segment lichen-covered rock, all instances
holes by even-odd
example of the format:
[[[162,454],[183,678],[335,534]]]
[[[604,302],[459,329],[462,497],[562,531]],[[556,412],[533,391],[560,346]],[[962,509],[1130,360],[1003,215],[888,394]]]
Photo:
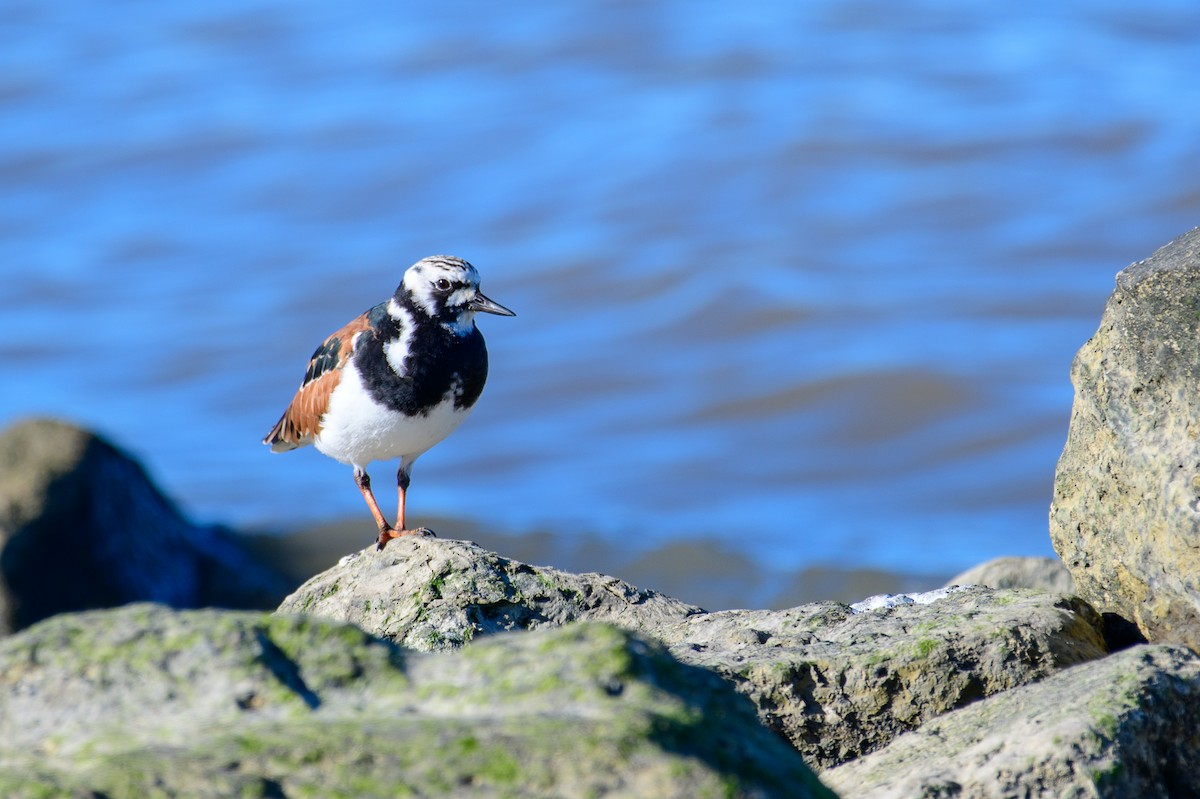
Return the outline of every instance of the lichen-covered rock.
[[[136,605],[116,610],[60,615],[0,643],[0,794],[6,797],[79,796],[133,797],[320,796],[481,796],[830,797],[792,749],[759,724],[750,705],[710,672],[676,662],[661,646],[608,625],[586,624],[536,633],[492,637],[459,653],[413,654],[347,625],[308,618],[228,611],[172,611],[158,606]]]
[[[764,722],[787,737],[815,768],[829,768],[872,751],[943,713],[1105,655],[1100,619],[1087,604],[1074,598],[1026,590],[999,591],[974,588],[948,592],[936,601],[894,604],[860,612],[838,603],[818,603],[781,611],[721,611],[658,625],[646,632],[664,641],[680,660],[712,669],[728,678],[755,703]]]
[[[1160,645],[1135,647],[947,714],[904,736],[878,752],[822,774],[822,780],[844,795],[872,799],[908,799],[912,797],[956,797],[967,799],[1098,797],[1153,799],[1196,796],[1200,782],[1200,741],[1194,717],[1200,702],[1200,659],[1186,649]]]
[[[642,590],[615,578],[597,574],[574,574],[547,567],[536,567],[497,555],[469,542],[415,536],[392,540],[381,553],[372,547],[345,557],[335,566],[307,581],[279,605],[280,613],[304,613],[350,623],[419,652],[458,648],[478,634],[561,625],[579,619],[610,622],[629,629],[641,629],[654,620],[700,614],[701,609],[652,591]]]
[[[977,585],[995,588],[1030,588],[1065,594],[1074,593],[1074,581],[1069,571],[1059,559],[1047,557],[1000,557],[980,564],[965,571],[948,581],[946,585]]]
[[[1067,441],[1057,468],[1050,529],[1056,551],[1073,574],[1079,593],[1102,611],[1112,611],[1135,622],[1150,640],[1179,642],[1200,651],[1200,231],[1199,227],[1117,274],[1117,286],[1107,303],[1097,333],[1079,350],[1072,369],[1075,397]]]
[[[0,433],[0,634],[21,628],[57,613],[147,600],[181,607],[213,606],[266,609],[275,605],[288,589],[282,578],[244,552],[229,533],[219,527],[191,525],[154,485],[137,462],[95,434],[61,421],[43,419],[21,422]]]
[[[751,699],[767,724],[788,738],[814,767],[828,767],[868,752],[941,713],[1106,653],[1098,618],[1086,602],[1036,591],[997,591],[981,588],[948,592],[940,601],[922,604],[899,601],[861,614],[840,603],[818,603],[781,611],[724,611],[709,613],[599,574],[576,575],[502,558],[467,542],[414,537],[394,540],[382,554],[368,548],[308,582],[284,602],[280,612],[302,612],[357,624],[373,633],[417,648],[453,648],[488,632],[542,627],[583,619],[607,621],[664,641],[679,659],[717,671]]]

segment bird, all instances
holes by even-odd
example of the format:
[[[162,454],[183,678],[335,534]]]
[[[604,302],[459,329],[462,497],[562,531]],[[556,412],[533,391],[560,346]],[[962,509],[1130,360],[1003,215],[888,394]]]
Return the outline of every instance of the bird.
[[[402,536],[429,533],[425,529],[408,530],[405,522],[406,497],[414,461],[460,426],[478,401],[488,374],[488,357],[484,339],[474,321],[478,312],[512,317],[517,314],[481,293],[479,272],[469,262],[453,256],[437,255],[423,258],[408,268],[391,298],[366,311],[327,337],[313,353],[301,384],[284,413],[262,441],[276,453],[312,444],[323,454],[353,467],[354,479],[378,528],[377,549],[382,551],[389,540]],[[373,461],[400,460],[397,473],[398,511],[395,526],[388,523],[373,494],[367,468]]]

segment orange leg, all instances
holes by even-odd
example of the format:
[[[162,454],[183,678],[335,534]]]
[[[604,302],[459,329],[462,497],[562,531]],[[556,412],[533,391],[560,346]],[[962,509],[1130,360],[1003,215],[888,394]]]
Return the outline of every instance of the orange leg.
[[[355,482],[367,503],[374,520],[379,530],[379,548],[382,548],[384,542],[394,536],[395,531],[387,522],[377,503],[370,486],[370,478],[364,469],[355,467],[354,474]]]
[[[408,530],[405,525],[406,507],[406,492],[410,482],[410,476],[407,470],[402,466],[397,473],[398,505],[397,523],[394,527],[388,526],[369,491],[369,483],[364,495],[369,496],[368,503],[372,508],[372,512],[380,529],[377,541],[377,550],[382,550],[388,541],[394,538],[410,535],[424,535],[429,533],[423,529],[415,530]]]

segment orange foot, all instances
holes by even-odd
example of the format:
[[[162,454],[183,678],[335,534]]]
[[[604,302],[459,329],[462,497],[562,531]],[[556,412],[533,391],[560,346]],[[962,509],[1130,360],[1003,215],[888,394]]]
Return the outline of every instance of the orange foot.
[[[389,526],[380,530],[377,540],[376,551],[382,551],[386,545],[388,541],[398,537],[414,535],[436,537],[435,533],[431,530],[427,528],[406,529],[398,530]]]

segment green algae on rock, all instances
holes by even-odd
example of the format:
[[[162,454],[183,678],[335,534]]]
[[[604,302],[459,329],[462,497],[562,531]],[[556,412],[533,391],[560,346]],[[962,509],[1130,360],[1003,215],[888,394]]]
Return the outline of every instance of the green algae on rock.
[[[828,768],[878,748],[937,715],[998,692],[1042,678],[1058,670],[1106,654],[1099,617],[1084,601],[1034,590],[967,589],[950,592],[937,602],[906,604],[857,613],[840,603],[816,603],[787,610],[731,610],[710,613],[604,575],[568,573],[504,558],[468,542],[417,537],[393,541],[382,556],[368,548],[310,580],[283,603],[282,612],[302,611],[350,623],[408,646],[443,649],[462,646],[501,630],[537,629],[583,619],[610,622],[665,642],[678,660],[716,670],[753,701],[765,723],[788,739],[814,768]]]
[[[1182,647],[1136,646],[949,713],[898,739],[882,750],[822,774],[828,783],[845,795],[873,799],[900,799],[917,796],[952,796],[967,799],[1018,796],[1045,797],[1147,797],[1194,796],[1200,781],[1200,737],[1195,733],[1194,712],[1200,700],[1200,658]]]
[[[504,557],[467,542],[421,537],[393,540],[381,554],[371,548],[346,556],[337,565],[309,579],[279,605],[280,613],[306,613],[354,624],[408,648],[424,651],[456,649],[481,634],[555,626],[581,619],[610,622],[629,629],[638,629],[659,619],[677,619],[700,613],[701,609],[653,591],[640,589],[616,578],[595,574],[575,574],[548,567],[533,566]]]
[[[403,651],[352,626],[311,618],[228,611],[177,611],[144,605],[54,617],[0,643],[0,795],[15,797],[96,793],[111,797],[170,796],[589,796],[830,797],[794,751],[758,723],[752,707],[714,674],[675,661],[662,646],[606,624],[582,624],[545,632],[491,637],[460,653],[422,654]]]

